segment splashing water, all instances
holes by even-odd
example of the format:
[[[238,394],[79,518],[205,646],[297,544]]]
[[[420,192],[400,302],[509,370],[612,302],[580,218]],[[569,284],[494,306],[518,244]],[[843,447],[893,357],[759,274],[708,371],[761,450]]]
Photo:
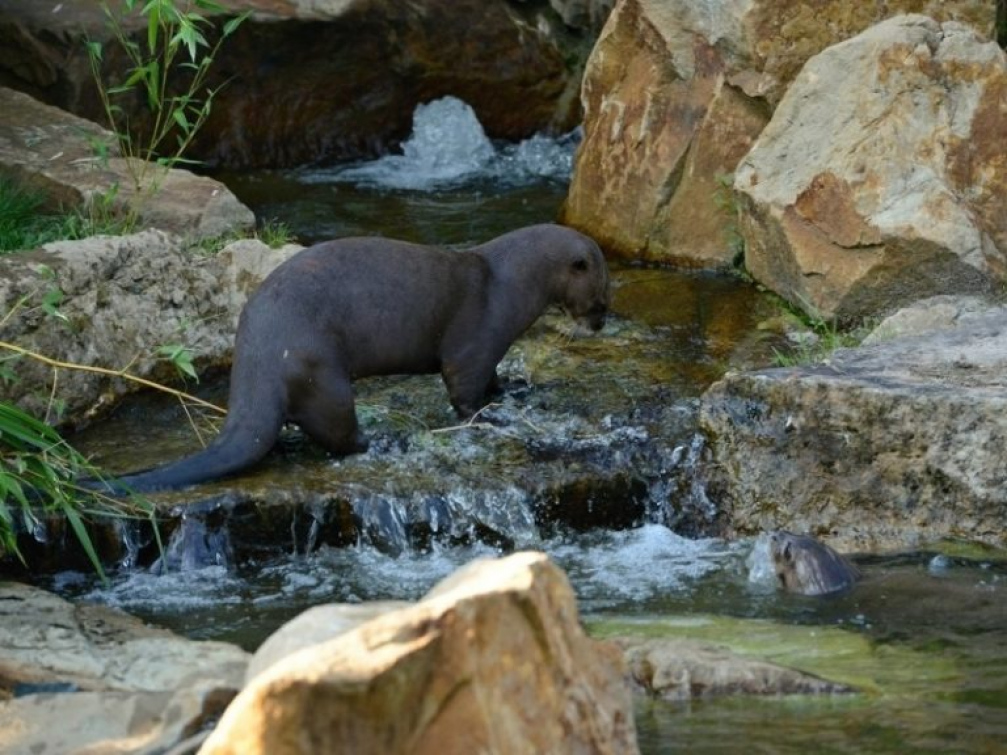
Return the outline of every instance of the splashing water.
[[[503,145],[498,149],[486,135],[473,110],[467,103],[450,96],[417,106],[414,114],[412,135],[402,146],[402,153],[355,165],[305,171],[299,177],[305,183],[347,183],[374,188],[426,191],[456,187],[477,181],[488,180],[516,185],[543,179],[566,180],[570,174],[577,135],[571,134],[559,139],[538,135],[516,144]]]

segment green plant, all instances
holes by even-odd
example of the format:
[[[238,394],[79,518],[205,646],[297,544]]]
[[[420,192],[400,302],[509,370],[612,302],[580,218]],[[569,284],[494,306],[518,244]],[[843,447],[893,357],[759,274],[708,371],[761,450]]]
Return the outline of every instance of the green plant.
[[[126,230],[125,223],[108,212],[102,212],[101,201],[96,201],[85,211],[77,211],[50,213],[45,211],[46,198],[44,193],[6,174],[0,173],[0,253],[33,249],[51,241],[84,238],[100,233],[120,233]]]
[[[263,222],[261,226],[256,232],[256,237],[271,248],[276,249],[294,241],[294,235],[288,225],[275,219],[270,219]]]
[[[803,309],[799,309],[786,300],[780,299],[780,305],[793,321],[800,323],[803,329],[792,333],[789,337],[792,347],[786,351],[773,349],[774,357],[773,361],[776,366],[789,367],[805,365],[825,361],[832,352],[839,348],[858,346],[871,328],[866,326],[843,330],[836,321],[825,319],[810,302],[802,300]]]
[[[214,44],[209,42],[206,34],[213,26],[207,14],[224,12],[225,8],[213,0],[123,0],[120,12],[114,12],[106,2],[102,4],[113,39],[125,53],[130,65],[122,82],[112,85],[106,83],[102,70],[106,52],[101,42],[89,40],[86,48],[103,109],[137,192],[156,192],[162,172],[151,172],[151,167],[170,168],[180,163],[193,163],[183,156],[210,114],[213,100],[220,88],[206,87],[206,78],[222,44],[252,12],[247,11],[225,22]],[[120,104],[139,95],[150,113],[150,123],[141,131],[130,120],[129,109]],[[140,42],[133,39],[127,29],[127,17],[135,12],[143,17],[146,34]]]
[[[100,480],[100,473],[51,427],[6,402],[0,402],[0,555],[12,554],[24,561],[16,540],[19,529],[36,532],[43,526],[42,518],[56,514],[64,516],[98,574],[105,580],[104,571],[85,524],[85,516],[147,517],[157,531],[153,507],[143,499],[135,497],[125,500],[112,499],[98,491],[83,487],[75,482],[84,476]]]
[[[266,220],[252,235],[239,231],[232,231],[219,236],[203,239],[197,242],[192,248],[197,255],[210,256],[218,254],[232,242],[253,237],[258,239],[274,250],[295,241],[293,234],[287,225],[275,220]]]

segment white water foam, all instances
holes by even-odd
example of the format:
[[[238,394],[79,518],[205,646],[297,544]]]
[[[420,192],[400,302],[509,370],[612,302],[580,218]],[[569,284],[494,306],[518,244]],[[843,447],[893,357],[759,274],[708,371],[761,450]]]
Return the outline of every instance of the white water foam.
[[[372,188],[425,191],[457,187],[476,181],[488,180],[513,186],[545,179],[568,180],[578,137],[575,133],[558,138],[537,135],[520,143],[497,146],[488,138],[473,110],[467,103],[450,96],[419,105],[414,112],[412,136],[402,145],[402,154],[389,155],[376,160],[348,166],[307,170],[298,174],[303,183],[349,183]]]
[[[138,610],[159,614],[183,613],[224,607],[244,611],[240,606],[307,606],[322,602],[354,602],[391,599],[416,600],[457,569],[474,559],[501,556],[501,551],[486,544],[434,548],[425,553],[407,552],[394,557],[370,547],[332,548],[324,545],[312,554],[290,556],[234,572],[218,566],[160,575],[140,570],[118,573],[109,587],[100,587],[81,575],[63,574],[54,586],[58,591],[69,590],[85,601],[100,602],[127,610]],[[716,539],[690,540],[656,524],[619,532],[601,532],[539,543],[539,547],[566,571],[584,608],[592,611],[658,599],[673,592],[688,590],[697,579],[713,572],[733,568],[741,546]]]
[[[661,525],[651,524],[629,531],[605,533],[589,546],[580,541],[548,547],[549,553],[567,572],[582,604],[592,610],[630,602],[640,603],[688,588],[691,583],[708,574],[728,568],[738,550],[738,546],[719,539],[692,540],[678,535]]]

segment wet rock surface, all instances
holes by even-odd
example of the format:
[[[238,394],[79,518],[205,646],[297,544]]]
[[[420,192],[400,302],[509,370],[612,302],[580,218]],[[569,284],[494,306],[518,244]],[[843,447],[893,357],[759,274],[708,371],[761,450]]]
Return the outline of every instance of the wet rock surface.
[[[780,528],[813,534],[846,551],[904,550],[944,538],[959,538],[1003,546],[1007,464],[1002,448],[1006,438],[1007,311],[999,306],[942,331],[890,339],[866,347],[836,350],[824,364],[730,374],[710,388],[703,397],[700,422],[709,439],[717,471],[710,492],[736,535]]]
[[[615,642],[622,648],[634,683],[644,694],[668,701],[681,701],[727,695],[847,694],[854,691],[852,687],[756,658],[746,658],[724,647],[683,638],[663,639],[615,638]]]
[[[231,566],[268,553],[311,551],[321,545],[370,544],[390,553],[480,542],[511,549],[563,532],[632,527],[647,522],[661,522],[686,535],[710,534],[722,525],[704,490],[705,443],[696,434],[696,395],[729,365],[765,361],[773,345],[754,326],[767,301],[739,281],[654,270],[616,270],[615,315],[599,335],[577,335],[568,317],[550,313],[511,349],[501,366],[505,394],[470,423],[458,425],[439,376],[396,377],[358,381],[357,410],[371,446],[367,453],[331,460],[292,428],[263,464],[241,476],[182,491],[151,496],[163,518],[167,549],[157,568],[196,568],[213,564]],[[112,472],[129,472],[163,463],[200,447],[189,416],[171,397],[157,397],[123,406],[111,418],[72,438],[75,445]],[[142,522],[97,533],[107,560],[149,568],[159,558],[149,529]],[[42,542],[24,532],[21,543],[35,569],[53,569],[73,541],[57,521]],[[192,416],[205,441],[216,430],[197,410]],[[226,400],[226,386],[219,384],[203,395],[219,404]]]

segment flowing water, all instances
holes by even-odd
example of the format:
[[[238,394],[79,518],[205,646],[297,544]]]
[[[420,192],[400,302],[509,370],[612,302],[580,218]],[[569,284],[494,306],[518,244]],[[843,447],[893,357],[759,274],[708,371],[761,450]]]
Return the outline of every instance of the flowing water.
[[[849,593],[825,599],[782,594],[762,578],[768,567],[751,542],[730,542],[696,533],[684,538],[670,510],[683,501],[698,509],[710,506],[702,481],[704,441],[688,427],[698,393],[729,366],[766,356],[765,342],[746,355],[763,303],[750,288],[733,279],[632,269],[617,273],[616,322],[600,338],[635,360],[632,344],[642,344],[650,356],[607,381],[602,374],[557,386],[521,348],[504,370],[542,395],[534,409],[505,409],[498,427],[432,451],[435,467],[449,464],[489,443],[512,443],[508,427],[531,424],[548,438],[565,436],[556,447],[527,440],[491,448],[515,463],[511,473],[522,478],[551,461],[589,467],[603,453],[611,470],[654,465],[661,468],[625,489],[640,490],[641,508],[619,526],[543,527],[530,494],[517,483],[491,505],[513,513],[496,537],[433,537],[388,547],[360,532],[352,542],[325,542],[316,517],[308,534],[283,548],[244,553],[222,565],[195,563],[188,570],[120,570],[106,589],[84,572],[66,571],[53,575],[51,585],[64,594],[110,603],[196,638],[227,639],[252,649],[283,621],[317,602],[418,598],[439,580],[469,560],[522,546],[546,550],[570,574],[586,623],[599,635],[635,633],[698,637],[851,684],[862,691],[853,696],[709,699],[685,704],[638,702],[639,742],[643,753],[804,753],[1006,752],[1007,746],[1007,562],[998,553],[935,552],[857,559],[866,577]],[[562,201],[576,138],[534,139],[519,145],[492,144],[463,104],[447,101],[418,111],[414,136],[400,154],[365,164],[222,177],[259,216],[282,220],[304,241],[353,234],[381,234],[442,245],[470,245],[521,225],[553,220]],[[414,425],[386,431],[387,414],[368,425],[381,438],[375,455],[388,476],[390,531],[411,511],[393,476],[397,468],[420,485],[423,473],[407,465],[435,445]],[[589,391],[622,396],[588,433],[553,427],[561,400]],[[126,412],[109,445],[142,447],[151,414]],[[398,396],[428,390],[413,382],[375,388],[375,406],[397,406]],[[572,372],[588,371],[592,347],[564,342],[545,362],[588,356]],[[465,498],[462,489],[451,491],[425,520],[436,534],[442,517],[461,517],[451,498]],[[648,385],[653,405],[637,407],[639,384]],[[354,479],[358,461],[340,462],[340,476]],[[121,468],[152,463],[133,452]],[[422,424],[445,423],[433,408]],[[168,414],[160,433],[180,417]],[[573,497],[587,507],[599,499]],[[457,486],[476,484],[456,474]]]

